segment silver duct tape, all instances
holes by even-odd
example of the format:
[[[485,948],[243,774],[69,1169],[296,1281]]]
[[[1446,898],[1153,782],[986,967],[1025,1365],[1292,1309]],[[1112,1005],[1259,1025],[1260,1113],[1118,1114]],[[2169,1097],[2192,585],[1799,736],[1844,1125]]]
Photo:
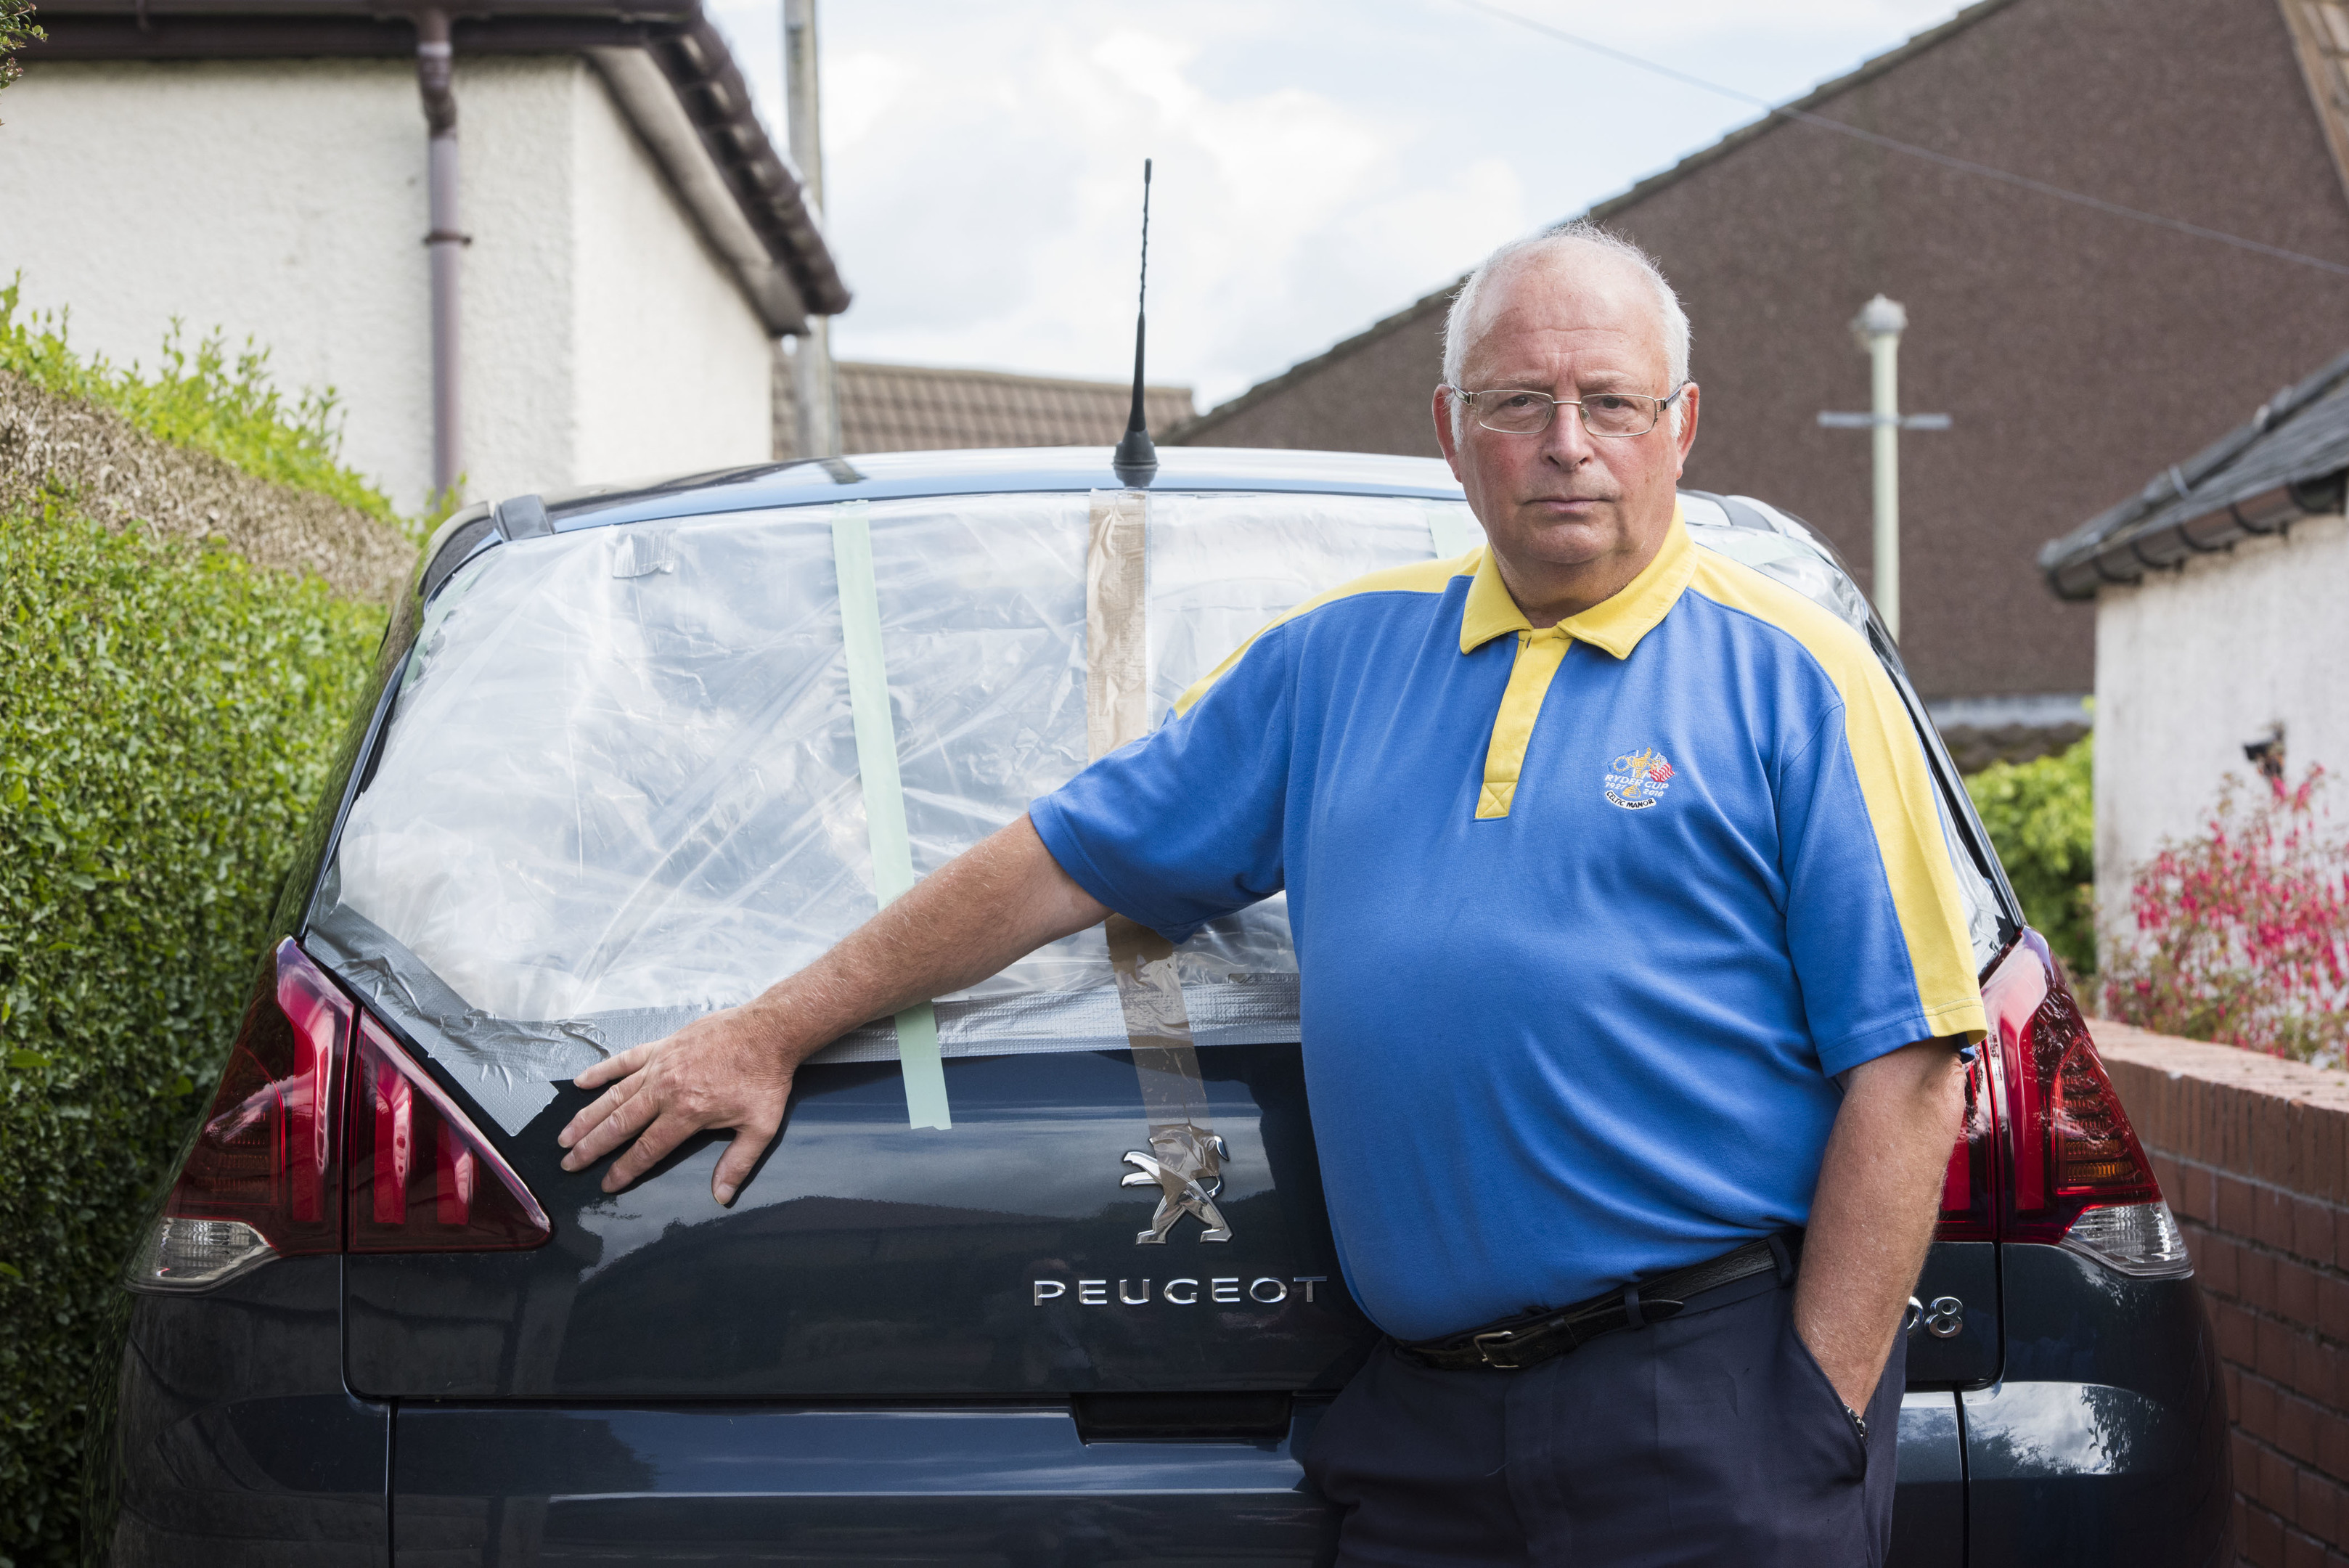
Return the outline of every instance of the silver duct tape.
[[[1127,1040],[1134,1060],[1148,1127],[1148,1151],[1129,1151],[1124,1187],[1157,1187],[1161,1198],[1150,1228],[1137,1235],[1139,1244],[1163,1243],[1185,1213],[1201,1220],[1203,1241],[1228,1241],[1232,1233],[1215,1204],[1228,1148],[1212,1129],[1189,1016],[1172,944],[1156,932],[1113,913],[1104,924]],[[1147,635],[1148,493],[1138,491],[1092,492],[1087,563],[1087,728],[1089,754],[1096,760],[1149,732]]]
[[[603,1022],[527,1022],[496,1018],[466,1002],[408,949],[348,906],[336,903],[305,932],[305,946],[357,994],[363,1004],[423,1044],[430,1055],[453,1074],[481,1107],[510,1135],[518,1134],[554,1096],[554,1085],[626,1045],[616,1044]]]
[[[515,1136],[554,1098],[555,1085],[609,1054],[666,1037],[696,1018],[741,999],[713,1000],[668,1007],[619,1010],[555,1020],[507,1020],[470,1004],[413,952],[347,905],[336,904],[304,936],[305,946],[378,1016],[394,1024],[452,1075],[489,1117]],[[942,1002],[936,1005],[942,1056],[957,1058],[1125,1049],[1133,1044],[1122,998],[1106,990],[1020,994]],[[1191,985],[1176,1003],[1198,1045],[1293,1044],[1298,1039],[1299,984],[1293,971],[1224,975]],[[815,1064],[897,1063],[898,1044],[894,1023],[861,1027],[810,1059]],[[1195,1054],[1165,1067],[1138,1051],[1136,1064],[1154,1063],[1143,1084],[1147,1105],[1203,1105]]]

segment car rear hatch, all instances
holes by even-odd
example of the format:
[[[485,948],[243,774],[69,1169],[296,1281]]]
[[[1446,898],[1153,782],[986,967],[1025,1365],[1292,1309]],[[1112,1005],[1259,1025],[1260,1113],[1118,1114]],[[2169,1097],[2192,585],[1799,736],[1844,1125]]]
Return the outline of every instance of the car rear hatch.
[[[1338,1387],[1371,1337],[1342,1286],[1323,1211],[1296,1045],[1296,977],[1278,898],[1204,932],[1170,961],[1198,1138],[1221,1140],[1205,1210],[1177,1204],[1157,1237],[1153,1134],[1171,1119],[1137,1063],[1103,930],[1079,933],[930,1013],[864,1028],[802,1070],[785,1130],[730,1211],[709,1198],[715,1142],[698,1138],[625,1194],[559,1169],[554,1134],[582,1103],[570,1074],[800,968],[875,909],[894,854],[922,875],[1009,819],[1102,748],[1104,672],[1088,666],[1088,644],[1127,648],[1148,681],[1111,699],[1153,715],[1258,626],[1323,582],[1433,555],[1431,519],[1459,531],[1464,507],[1402,498],[1073,493],[824,505],[539,536],[490,549],[450,576],[429,607],[365,788],[351,806],[305,943],[478,1118],[553,1220],[554,1241],[533,1251],[364,1255],[347,1272],[351,1384],[397,1398],[581,1400],[1040,1398],[1122,1392],[1281,1394]],[[898,1067],[899,1035],[938,1037],[945,1115],[928,1115],[925,1073]],[[874,789],[873,655],[894,778]]]
[[[1166,961],[1192,1050],[1173,1062],[1193,1133],[1219,1141],[1201,1204],[1151,1179],[1169,1124],[1164,1020],[1122,992],[1103,930],[1079,933],[927,1012],[863,1028],[801,1070],[784,1130],[730,1210],[709,1198],[717,1140],[694,1138],[626,1193],[560,1169],[554,1135],[584,1101],[570,1075],[802,967],[878,907],[895,855],[926,874],[1102,750],[1103,685],[1139,681],[1151,716],[1267,620],[1334,581],[1468,548],[1480,538],[1463,504],[1398,497],[1082,493],[861,502],[543,535],[492,547],[441,578],[322,882],[303,941],[471,1118],[545,1211],[553,1239],[530,1251],[380,1251],[346,1260],[347,1376],[353,1389],[398,1401],[401,1541],[464,1551],[515,1528],[550,1552],[648,1532],[684,1552],[789,1540],[820,1555],[982,1539],[1018,1561],[1051,1558],[1024,1530],[1159,1551],[1175,1519],[1203,1548],[1226,1523],[1271,1561],[1315,1553],[1326,1521],[1296,1490],[1295,1446],[1375,1339],[1343,1287],[1325,1215],[1296,1044],[1296,973],[1278,898],[1210,927]],[[1909,1353],[1911,1386],[1974,1386],[1997,1376],[2000,1328],[1989,1217],[1992,1112],[1980,1074]],[[1864,626],[1866,605],[1806,533],[1690,499],[1692,532]],[[2009,937],[1944,756],[1944,825],[1986,962]],[[1956,1507],[1954,1397],[1914,1408],[1920,1438],[1951,1451],[1950,1507]],[[895,781],[875,791],[874,670]],[[899,1454],[895,1468],[810,1465],[834,1450]],[[933,1027],[943,1058],[926,1073],[920,1046]],[[1223,1499],[1166,1511],[1180,1492]]]

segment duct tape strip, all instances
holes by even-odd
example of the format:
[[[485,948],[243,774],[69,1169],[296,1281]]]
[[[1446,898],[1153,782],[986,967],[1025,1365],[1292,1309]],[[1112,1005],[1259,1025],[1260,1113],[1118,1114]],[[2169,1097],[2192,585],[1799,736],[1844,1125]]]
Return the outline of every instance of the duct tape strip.
[[[1148,1149],[1127,1152],[1123,1187],[1157,1188],[1161,1197],[1149,1228],[1137,1234],[1137,1244],[1164,1243],[1185,1213],[1202,1221],[1202,1241],[1228,1241],[1232,1231],[1216,1205],[1229,1149],[1211,1127],[1194,1038],[1171,943],[1156,932],[1113,913],[1104,929],[1148,1127]],[[1096,759],[1143,735],[1149,729],[1147,671],[1147,493],[1129,490],[1092,492],[1087,565],[1087,720],[1089,753]]]
[[[1465,504],[1430,501],[1423,504],[1434,557],[1440,560],[1456,558],[1485,544],[1485,537]]]
[[[1139,491],[1094,491],[1090,496],[1090,534],[1086,566],[1086,711],[1089,756],[1096,759],[1147,732],[1149,726],[1147,672],[1147,493]]]
[[[906,819],[888,694],[866,502],[838,503],[833,512],[832,529],[853,724],[878,904],[885,907],[909,890],[914,881]],[[934,1007],[926,1001],[895,1016],[898,1054],[911,1127],[946,1129],[951,1126]]]

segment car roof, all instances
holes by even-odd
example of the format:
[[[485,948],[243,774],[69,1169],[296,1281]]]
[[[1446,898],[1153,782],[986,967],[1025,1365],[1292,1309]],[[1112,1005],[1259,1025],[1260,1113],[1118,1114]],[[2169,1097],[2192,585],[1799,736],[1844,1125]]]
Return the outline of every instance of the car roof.
[[[556,531],[639,521],[848,500],[1019,492],[1061,492],[1128,488],[1112,470],[1108,447],[1019,448],[889,453],[764,464],[599,486],[543,497]],[[1379,454],[1265,449],[1170,447],[1159,449],[1159,469],[1146,488],[1195,491],[1281,491],[1401,495],[1460,500],[1464,493],[1442,460]]]

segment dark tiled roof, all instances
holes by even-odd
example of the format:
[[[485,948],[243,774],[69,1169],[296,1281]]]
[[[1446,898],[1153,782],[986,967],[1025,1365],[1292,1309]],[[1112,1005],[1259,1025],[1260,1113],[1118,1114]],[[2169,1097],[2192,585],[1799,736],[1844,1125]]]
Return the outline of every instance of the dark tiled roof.
[[[2344,474],[2349,474],[2349,354],[2344,354],[2297,385],[2282,390],[2244,425],[2190,458],[2155,475],[2141,492],[2042,549],[2039,562],[2054,592],[2064,598],[2089,599],[2104,583],[2135,583],[2151,570],[2178,566],[2190,556],[2226,549],[2247,536],[2278,532],[2301,516],[2340,510]]]
[[[1051,379],[978,370],[842,361],[837,368],[844,453],[1023,447],[1113,445],[1126,428],[1132,383]],[[1193,418],[1193,395],[1187,387],[1146,386],[1145,414],[1153,431],[1164,431]],[[793,456],[793,402],[787,367],[778,375],[776,400],[777,456]]]

